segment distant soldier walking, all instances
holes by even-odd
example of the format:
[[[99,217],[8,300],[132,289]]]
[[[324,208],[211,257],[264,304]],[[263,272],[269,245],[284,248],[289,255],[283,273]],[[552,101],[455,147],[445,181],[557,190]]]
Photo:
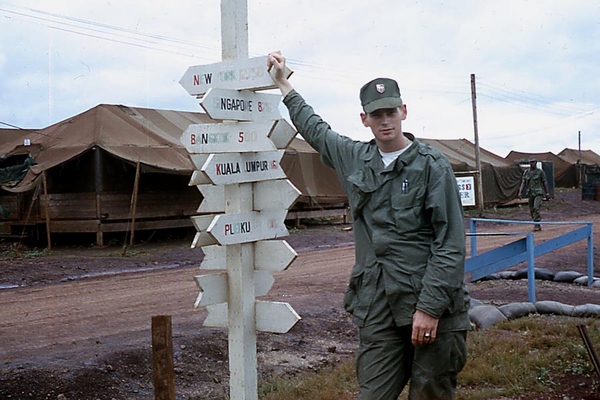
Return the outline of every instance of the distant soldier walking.
[[[530,159],[530,168],[523,173],[521,183],[518,194],[519,199],[523,197],[523,191],[528,197],[528,203],[531,217],[534,222],[540,222],[541,220],[540,209],[544,195],[548,200],[549,194],[546,181],[546,176],[544,171],[537,167],[537,159]],[[534,231],[541,231],[541,224],[535,224]]]

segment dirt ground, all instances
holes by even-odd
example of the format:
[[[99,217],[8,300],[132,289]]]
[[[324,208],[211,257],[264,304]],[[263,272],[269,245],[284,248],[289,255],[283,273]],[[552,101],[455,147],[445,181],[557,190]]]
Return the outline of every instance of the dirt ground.
[[[182,231],[139,238],[139,243],[123,251],[122,238],[115,237],[103,248],[90,245],[92,238],[59,238],[50,253],[29,243],[0,241],[0,399],[120,400],[152,399],[151,316],[171,315],[173,323],[177,399],[225,399],[228,392],[228,347],[226,330],[202,327],[206,310],[192,308],[198,292],[193,276],[205,272],[198,269],[203,256],[201,249],[189,249],[194,232]],[[352,357],[357,343],[357,331],[341,305],[348,275],[354,259],[352,231],[344,224],[309,224],[301,229],[293,229],[286,240],[300,254],[288,270],[275,274],[275,285],[264,299],[289,302],[302,318],[287,334],[258,333],[258,372],[260,382],[322,368]],[[555,198],[544,203],[542,213],[543,221],[591,221],[600,224],[600,201],[582,201],[580,191],[557,191]],[[527,282],[502,280],[468,284],[472,297],[495,305],[527,300]],[[600,289],[538,281],[536,288],[537,300],[553,300],[568,304],[600,303]],[[581,242],[535,260],[537,267],[556,271],[573,270],[586,274],[587,262],[586,243]],[[576,398],[593,399],[593,381],[589,377],[565,376],[555,391]],[[485,210],[485,217],[529,221],[526,205]],[[535,235],[537,243],[574,228],[566,225],[549,225]],[[530,225],[505,225],[485,223],[478,230],[488,232],[530,230]],[[505,236],[478,238],[478,247],[481,252],[511,240]],[[595,265],[600,265],[600,256],[594,251]],[[474,214],[471,210],[465,220],[465,227]]]

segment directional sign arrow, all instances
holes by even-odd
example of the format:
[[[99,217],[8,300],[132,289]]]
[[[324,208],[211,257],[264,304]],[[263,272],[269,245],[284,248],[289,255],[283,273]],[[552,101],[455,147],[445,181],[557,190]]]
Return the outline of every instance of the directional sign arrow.
[[[205,270],[223,270],[227,268],[226,261],[226,246],[214,245],[212,246],[203,247],[202,250],[204,253],[204,257],[200,265],[200,269]]]
[[[286,210],[290,208],[297,198],[302,194],[300,190],[295,187],[288,179],[281,180],[273,180],[253,183],[254,210],[282,209]]]
[[[284,271],[297,257],[296,251],[284,240],[266,240],[254,242],[254,267],[255,271],[261,270],[265,271],[274,272]],[[215,245],[203,247],[204,257],[200,266],[201,270],[221,270],[226,269],[226,246]]]
[[[202,167],[206,162],[210,155],[211,154],[190,154],[189,156],[191,160],[194,165],[198,170],[202,168]]]
[[[284,153],[283,149],[274,151],[253,153],[225,153],[211,154],[201,168],[201,172],[214,184],[229,184],[255,182],[263,180],[278,179],[285,178],[285,173],[281,168],[279,164]]]
[[[219,244],[224,245],[244,243],[287,236],[288,232],[284,224],[285,217],[287,212],[286,210],[271,210],[267,211],[243,213],[239,214],[223,214],[215,216],[207,230],[215,239]]]
[[[269,136],[274,127],[279,124],[275,121],[265,121],[263,122],[231,122],[204,124],[195,124],[189,125],[182,135],[180,140],[189,153],[210,153],[233,152],[252,152],[276,150],[276,148]]]
[[[256,301],[255,305],[256,313],[256,330],[277,333],[287,333],[301,318],[288,303],[282,302]]]
[[[288,303],[280,302],[256,301],[255,305],[256,317],[256,330],[277,333],[287,333],[301,318]],[[204,326],[211,327],[228,327],[228,311],[227,302],[213,305],[207,307],[208,315],[204,321]]]
[[[226,302],[228,298],[227,272],[223,272],[221,273],[210,274],[195,276],[194,278],[200,290],[200,292],[194,304],[195,308]]]
[[[282,96],[275,94],[257,93],[245,90],[241,91],[226,89],[211,88],[201,100],[200,104],[209,116],[214,119],[223,120],[257,121],[274,120],[282,118],[278,108]]]
[[[272,209],[289,209],[297,198],[302,194],[288,179],[257,182],[253,183],[253,211],[262,211]],[[197,211],[199,213],[221,213],[225,212],[225,197],[223,185],[197,185],[198,189],[202,193],[203,199]]]
[[[195,276],[194,278],[200,290],[200,292],[194,305],[195,308],[221,303],[228,301],[228,295],[227,272],[220,272],[222,273],[208,274]],[[254,276],[255,296],[257,297],[266,295],[270,290],[275,280],[273,276],[267,271],[255,271]]]
[[[225,212],[225,197],[224,193],[225,186],[219,185],[206,184],[204,185],[197,185],[197,187],[201,194],[202,194],[203,198],[196,212],[199,213],[221,213]]]
[[[213,245],[218,243],[213,236],[208,233],[207,230],[211,223],[214,219],[214,215],[208,215],[204,216],[195,216],[191,217],[192,222],[196,228],[198,232],[196,234],[192,243],[191,248],[203,247]]]
[[[275,127],[271,132],[269,136],[272,141],[278,149],[286,149],[292,141],[298,132],[284,119],[279,119]]]
[[[254,261],[255,265],[255,270],[263,270],[273,272],[279,272],[285,270],[297,257],[296,251],[284,240],[267,240],[255,243]],[[201,266],[202,269],[203,262]]]
[[[251,89],[256,90],[277,88],[267,70],[267,56],[255,57],[255,58],[231,60],[213,64],[193,66],[189,67],[179,82],[190,95],[202,95],[210,88],[215,87],[231,89]],[[286,76],[289,77],[294,72],[286,67]]]

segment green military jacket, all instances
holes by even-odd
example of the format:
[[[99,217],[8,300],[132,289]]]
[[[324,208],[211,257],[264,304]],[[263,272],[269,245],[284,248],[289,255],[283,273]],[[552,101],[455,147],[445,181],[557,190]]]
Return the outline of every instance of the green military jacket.
[[[522,179],[526,186],[526,196],[532,197],[545,195],[544,186],[542,185],[546,183],[546,176],[544,171],[539,168],[533,169],[535,170],[529,169],[524,171]]]
[[[293,91],[283,99],[292,121],[304,139],[320,153],[323,162],[336,170],[347,194],[354,222],[355,250],[356,258],[345,299],[345,308],[353,314],[355,324],[362,326],[369,312],[375,294],[379,273],[383,274],[386,296],[397,326],[410,325],[416,308],[440,320],[437,330],[444,331],[470,329],[468,314],[469,298],[463,283],[465,254],[466,248],[462,207],[455,178],[447,159],[439,152],[420,142],[409,134],[405,134],[413,143],[398,159],[385,168],[375,141],[367,142],[355,141],[334,132],[312,109],[297,92]]]

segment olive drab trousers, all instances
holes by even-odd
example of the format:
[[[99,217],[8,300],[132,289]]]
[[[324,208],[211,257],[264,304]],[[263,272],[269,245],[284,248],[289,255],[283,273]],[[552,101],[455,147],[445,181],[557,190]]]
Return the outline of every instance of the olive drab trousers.
[[[531,217],[534,222],[540,222],[541,220],[541,216],[540,211],[543,199],[543,195],[538,195],[534,196],[530,196],[529,199],[528,203]]]
[[[409,381],[409,400],[453,400],[457,381],[457,376],[467,361],[466,331],[438,332],[434,343],[414,348],[411,342],[412,327],[408,325],[399,327],[395,325],[392,315],[386,300],[380,273],[377,285],[378,289],[365,324],[360,329],[360,342],[356,357],[356,369],[360,389],[359,400],[396,400]]]

